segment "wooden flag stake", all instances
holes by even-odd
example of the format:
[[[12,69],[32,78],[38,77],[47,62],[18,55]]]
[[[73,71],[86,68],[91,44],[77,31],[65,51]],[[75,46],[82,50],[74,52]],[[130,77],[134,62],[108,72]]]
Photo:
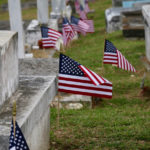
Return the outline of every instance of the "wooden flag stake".
[[[60,92],[58,92],[57,107],[57,131],[59,129],[60,119],[60,106],[59,108],[60,104]]]
[[[106,33],[105,31],[104,38],[104,48],[103,53],[102,66],[102,74],[103,76],[104,67],[103,58],[104,60],[104,55],[105,45],[106,37]]]
[[[95,101],[94,100],[94,96],[92,96],[91,99],[91,109],[94,109]]]
[[[14,134],[14,138],[16,134],[16,101],[14,101],[13,104],[13,109],[12,113],[13,117],[13,124]]]

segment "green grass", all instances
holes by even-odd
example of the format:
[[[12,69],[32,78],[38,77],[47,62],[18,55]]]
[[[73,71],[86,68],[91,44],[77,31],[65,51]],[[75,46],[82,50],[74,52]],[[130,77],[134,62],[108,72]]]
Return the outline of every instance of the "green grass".
[[[140,39],[136,40],[127,39],[122,36],[122,31],[113,32],[112,34],[105,33],[105,22],[104,13],[105,9],[111,7],[111,0],[96,0],[95,3],[90,3],[91,8],[95,9],[95,13],[87,15],[88,17],[94,20],[95,28],[95,33],[86,35],[86,37],[82,36],[76,41],[72,42],[66,50],[65,54],[69,56],[77,61],[83,65],[91,69],[109,80],[113,83],[113,98],[110,100],[105,99],[94,109],[85,108],[81,110],[61,110],[60,123],[60,128],[61,129],[57,130],[56,125],[56,116],[57,114],[56,109],[52,108],[51,111],[51,130],[50,134],[51,138],[50,142],[51,144],[51,150],[122,150],[149,150],[150,148],[150,101],[150,96],[145,97],[140,95],[141,90],[140,85],[141,80],[145,71],[145,69],[141,60],[141,56],[145,56],[145,41]],[[133,74],[111,66],[112,65],[102,65],[103,54],[104,46],[104,40],[105,38],[109,39],[122,53],[137,70],[138,72],[132,76]],[[150,80],[149,73],[147,73],[146,82],[146,86],[150,85]],[[58,53],[55,55],[58,56]]]

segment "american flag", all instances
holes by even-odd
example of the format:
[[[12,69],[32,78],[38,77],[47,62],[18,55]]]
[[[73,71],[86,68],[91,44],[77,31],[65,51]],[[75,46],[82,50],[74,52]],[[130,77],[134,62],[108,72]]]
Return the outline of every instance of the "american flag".
[[[73,29],[77,32],[79,32],[83,34],[84,35],[86,35],[86,32],[90,31],[89,30],[89,25],[81,20],[73,16],[71,16],[71,24]]]
[[[74,38],[75,34],[75,33],[67,18],[63,18],[63,27],[62,32],[63,30],[63,35],[64,45],[66,45]]]
[[[119,67],[117,68],[121,68],[121,69],[133,72],[136,72],[135,68],[129,63],[127,59],[123,56],[119,50],[117,50],[117,49],[110,41],[106,40],[105,41],[104,57],[103,62],[105,64],[115,64]]]
[[[86,20],[87,20],[87,17],[82,5],[80,5],[80,9],[79,14],[81,19]]]
[[[98,75],[92,71],[88,69],[72,59],[62,54],[60,54],[59,71],[58,90],[61,92],[65,92],[70,93],[83,95],[94,96],[104,98],[112,98],[112,83]]]
[[[9,150],[29,150],[29,148],[23,135],[20,128],[19,127],[16,121],[15,124],[15,136],[14,133],[14,125],[12,120],[11,131],[9,141]]]
[[[75,0],[75,5],[76,13],[80,14],[78,13],[80,13],[80,5],[79,0]]]
[[[87,13],[91,11],[88,4],[88,0],[85,0],[85,12]]]
[[[47,27],[41,27],[42,38],[42,42],[43,48],[52,48],[56,46],[56,43],[58,39],[62,36],[62,34],[55,30]]]
[[[93,20],[84,20],[82,21],[89,25],[89,28],[87,32],[92,33],[94,33],[95,29],[94,31],[94,25]]]

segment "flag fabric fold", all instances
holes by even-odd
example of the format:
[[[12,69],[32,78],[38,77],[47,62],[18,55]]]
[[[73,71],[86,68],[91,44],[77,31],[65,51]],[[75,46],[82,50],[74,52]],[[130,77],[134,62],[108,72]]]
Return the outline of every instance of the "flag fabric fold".
[[[73,16],[71,16],[71,25],[74,31],[78,32],[84,35],[86,35],[86,32],[88,32],[90,27],[89,25],[80,19],[77,18]]]
[[[64,45],[66,45],[73,39],[75,35],[75,31],[74,31],[67,18],[65,18],[67,17],[63,18],[63,26],[62,30],[63,34]]]
[[[79,14],[81,19],[83,20],[87,20],[86,12],[84,10],[82,5],[80,5],[80,7]]]
[[[29,148],[23,134],[22,133],[21,129],[19,127],[17,122],[15,122],[15,134],[14,131],[14,125],[12,120],[11,129],[9,141],[9,150],[29,150]]]
[[[79,0],[75,0],[75,5],[76,13],[80,14],[78,13],[80,13],[80,5]]]
[[[60,92],[64,92],[76,94],[86,95],[90,96],[94,96],[104,98],[112,98],[112,83],[105,79],[101,77],[92,71],[88,69],[72,59],[62,54],[60,54],[59,71],[58,89]]]
[[[62,36],[62,34],[55,30],[47,27],[41,27],[42,39],[42,44],[43,48],[55,48],[56,47],[56,43],[58,39]]]
[[[93,33],[94,33],[95,29],[94,31],[94,25],[93,20],[83,20],[83,22],[87,24],[88,25],[89,25],[88,31],[86,32]]]
[[[133,72],[136,72],[136,70],[128,61],[122,54],[118,49],[117,51],[117,49],[110,41],[106,40],[105,41],[105,45],[104,54],[103,63],[106,64],[115,64],[119,67],[117,68],[121,68],[121,69]]]
[[[88,0],[85,0],[85,12],[87,13],[91,12],[91,11],[88,4]]]

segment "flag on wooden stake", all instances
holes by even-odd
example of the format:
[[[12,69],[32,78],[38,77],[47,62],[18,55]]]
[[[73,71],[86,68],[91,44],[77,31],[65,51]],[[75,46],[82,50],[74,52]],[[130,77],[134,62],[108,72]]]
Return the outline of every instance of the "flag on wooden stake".
[[[42,44],[43,48],[55,48],[57,40],[62,36],[62,34],[55,30],[47,27],[41,27],[42,39]]]
[[[103,63],[106,64],[115,64],[119,67],[117,68],[121,68],[121,69],[133,72],[136,72],[135,68],[134,68],[122,54],[118,49],[117,51],[117,49],[110,41],[106,40],[105,39],[105,43],[104,56]]]
[[[105,98],[112,98],[112,83],[88,69],[72,59],[62,54],[60,54],[59,71],[58,90],[61,92],[65,92],[69,93],[85,95],[98,97]]]
[[[29,150],[29,148],[23,134],[22,133],[21,129],[19,127],[17,122],[15,122],[15,129],[14,131],[14,127],[13,120],[11,126],[11,131],[9,141],[9,150]],[[13,132],[15,131],[15,133]]]

